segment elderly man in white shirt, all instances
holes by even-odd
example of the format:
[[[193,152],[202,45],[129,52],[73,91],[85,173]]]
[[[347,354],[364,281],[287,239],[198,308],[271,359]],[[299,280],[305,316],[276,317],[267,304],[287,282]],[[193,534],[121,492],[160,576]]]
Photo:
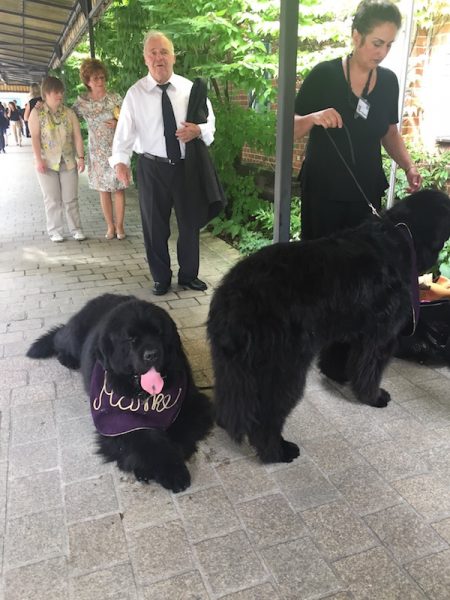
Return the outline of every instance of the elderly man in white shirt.
[[[208,146],[214,141],[215,119],[211,104],[208,99],[208,122],[199,125],[185,121],[192,81],[173,73],[175,58],[173,44],[162,32],[149,31],[144,39],[144,59],[149,71],[148,75],[137,82],[128,90],[122,105],[114,139],[110,163],[115,169],[117,178],[128,186],[131,176],[129,164],[133,150],[139,155],[137,169],[140,207],[147,258],[154,283],[153,294],[164,295],[170,290],[172,275],[168,245],[170,234],[170,213],[174,206],[179,232],[177,255],[179,265],[178,280],[179,285],[198,291],[207,290],[206,284],[198,278],[199,262],[199,231],[197,218],[187,200],[184,168],[185,144],[198,137]]]

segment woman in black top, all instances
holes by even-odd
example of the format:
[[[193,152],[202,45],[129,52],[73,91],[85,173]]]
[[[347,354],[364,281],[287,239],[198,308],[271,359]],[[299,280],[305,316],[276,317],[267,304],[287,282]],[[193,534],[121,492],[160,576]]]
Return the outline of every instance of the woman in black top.
[[[37,103],[42,101],[41,93],[39,84],[33,82],[30,86],[30,100],[26,103],[25,107],[24,116],[24,120],[27,127],[28,128],[27,124],[29,119],[30,113]]]
[[[22,144],[22,118],[19,110],[14,101],[8,102],[8,116],[10,121],[10,125],[14,135],[16,141],[16,145],[21,146]]]
[[[300,173],[302,210],[302,239],[314,239],[344,228],[357,225],[371,212],[361,191],[344,165],[337,149],[350,167],[367,198],[378,209],[388,184],[382,168],[381,143],[392,158],[405,171],[411,192],[420,189],[421,177],[410,157],[397,128],[399,87],[396,74],[378,65],[387,55],[401,25],[401,16],[396,6],[389,1],[363,0],[358,7],[352,26],[353,51],[350,56],[320,63],[308,75],[298,93],[295,106],[295,134],[297,138],[309,133],[305,159]]]
[[[8,120],[5,109],[2,103],[0,101],[0,151],[1,153],[5,153],[5,144],[6,146],[5,137],[6,131],[8,127]]]

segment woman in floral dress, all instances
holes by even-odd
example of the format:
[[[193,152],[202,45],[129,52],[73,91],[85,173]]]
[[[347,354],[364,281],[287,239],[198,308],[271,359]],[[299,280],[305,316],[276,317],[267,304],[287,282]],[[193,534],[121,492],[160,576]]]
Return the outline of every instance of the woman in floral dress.
[[[79,96],[73,107],[78,116],[86,120],[88,128],[88,178],[90,188],[99,191],[102,210],[107,226],[106,239],[112,239],[116,236],[120,240],[125,238],[124,226],[125,198],[124,190],[126,186],[117,180],[114,171],[109,165],[108,158],[111,154],[113,138],[122,99],[117,93],[108,92],[106,89],[107,73],[105,65],[97,59],[89,58],[82,62],[80,70],[80,77],[88,90],[86,94]]]

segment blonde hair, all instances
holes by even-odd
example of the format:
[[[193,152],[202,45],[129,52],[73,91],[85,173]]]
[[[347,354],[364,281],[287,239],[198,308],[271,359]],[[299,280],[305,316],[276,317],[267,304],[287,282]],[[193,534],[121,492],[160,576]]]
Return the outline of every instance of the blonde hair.
[[[39,84],[37,83],[31,83],[30,88],[30,96],[33,98],[39,97],[41,94],[41,89]]]

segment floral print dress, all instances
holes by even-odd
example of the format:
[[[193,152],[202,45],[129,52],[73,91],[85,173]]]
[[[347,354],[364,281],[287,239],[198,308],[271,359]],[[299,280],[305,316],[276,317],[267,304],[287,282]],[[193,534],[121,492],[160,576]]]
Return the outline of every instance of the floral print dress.
[[[78,117],[86,119],[88,129],[88,179],[90,188],[99,191],[112,192],[125,189],[125,185],[116,178],[114,171],[109,164],[108,159],[111,155],[114,130],[105,123],[108,119],[112,119],[115,107],[121,107],[122,99],[118,93],[107,92],[105,96],[98,100],[93,100],[86,94],[78,97],[73,107]]]

